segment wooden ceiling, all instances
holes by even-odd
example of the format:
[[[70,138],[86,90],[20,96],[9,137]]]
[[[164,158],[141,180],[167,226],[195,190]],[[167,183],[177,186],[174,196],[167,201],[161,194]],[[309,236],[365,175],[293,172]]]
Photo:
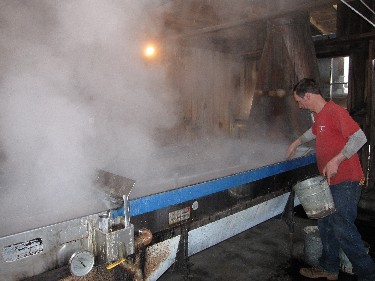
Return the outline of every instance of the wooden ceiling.
[[[186,39],[191,44],[204,44],[212,46],[221,51],[245,55],[255,55],[261,50],[268,21],[276,18],[292,16],[297,13],[304,12],[308,13],[310,19],[312,35],[328,34],[336,33],[336,10],[335,5],[339,1],[325,0],[210,0],[165,0],[159,8],[162,12],[163,27],[162,36],[177,36],[182,39]]]

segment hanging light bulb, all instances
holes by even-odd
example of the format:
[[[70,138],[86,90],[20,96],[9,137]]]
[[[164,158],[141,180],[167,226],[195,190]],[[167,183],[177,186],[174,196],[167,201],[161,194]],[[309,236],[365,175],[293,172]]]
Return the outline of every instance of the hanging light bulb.
[[[156,47],[154,44],[151,43],[145,46],[143,54],[144,54],[145,58],[150,59],[152,59],[156,57],[157,56],[157,52]]]

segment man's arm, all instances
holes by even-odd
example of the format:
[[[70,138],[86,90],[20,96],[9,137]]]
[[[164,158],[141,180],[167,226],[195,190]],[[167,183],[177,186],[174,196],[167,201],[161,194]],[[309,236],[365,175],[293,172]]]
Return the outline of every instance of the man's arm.
[[[359,150],[367,141],[366,135],[364,133],[360,128],[359,130],[349,137],[348,141],[344,147],[341,152],[346,158],[349,158],[359,151]]]
[[[344,147],[339,154],[338,154],[329,161],[326,166],[323,170],[323,175],[327,177],[328,183],[330,183],[330,178],[336,175],[339,165],[345,160],[353,156],[367,141],[367,139],[364,133],[360,128],[359,130],[349,137],[348,141]]]
[[[286,156],[288,159],[290,158],[294,155],[296,150],[298,146],[302,144],[310,141],[315,139],[316,137],[312,132],[312,128],[310,128],[290,145],[287,150],[286,152]]]

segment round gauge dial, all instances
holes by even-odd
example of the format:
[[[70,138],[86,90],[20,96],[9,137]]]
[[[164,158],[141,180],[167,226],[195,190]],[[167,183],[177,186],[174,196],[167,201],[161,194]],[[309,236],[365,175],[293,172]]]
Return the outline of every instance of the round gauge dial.
[[[71,257],[69,261],[69,265],[71,273],[75,276],[84,276],[88,274],[92,269],[94,265],[95,259],[94,254],[89,251],[85,250],[81,250],[74,253]]]

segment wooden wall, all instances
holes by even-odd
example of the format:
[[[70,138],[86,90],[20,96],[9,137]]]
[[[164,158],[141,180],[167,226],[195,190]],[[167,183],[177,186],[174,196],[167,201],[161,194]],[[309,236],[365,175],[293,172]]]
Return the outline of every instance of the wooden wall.
[[[359,153],[363,169],[368,178],[367,185],[369,189],[375,190],[374,155],[373,149],[375,145],[374,126],[375,119],[374,118],[375,114],[373,81],[374,77],[373,72],[372,60],[375,59],[374,52],[374,46],[373,41],[365,38],[362,40],[347,40],[345,44],[348,47],[350,60],[349,79],[349,88],[348,103],[347,107],[349,111],[362,128],[367,136],[368,140],[367,144],[363,147]],[[337,10],[337,37],[354,38],[360,34],[366,34],[374,30],[371,25],[360,17],[345,5],[340,3]],[[370,11],[363,6],[360,2],[350,2],[354,7],[368,18],[372,17]],[[374,10],[375,2],[371,2],[370,5]],[[369,147],[372,148],[370,153]]]
[[[363,161],[367,163],[364,166],[366,173],[367,171],[368,179],[367,185],[371,190],[375,190],[375,41],[371,40],[369,43],[369,50],[367,64],[366,80],[365,84],[366,108],[366,117],[364,125],[364,129],[366,133],[368,140],[368,144],[371,147],[370,152],[368,149],[365,154],[364,152]]]
[[[192,139],[208,136],[219,136],[231,134],[233,121],[246,111],[244,108],[244,103],[249,100],[249,95],[244,89],[244,81],[245,69],[243,60],[235,56],[218,52],[212,50],[196,48],[184,48],[182,47],[175,52],[169,67],[169,79],[178,97],[180,106],[180,122],[177,135]]]

